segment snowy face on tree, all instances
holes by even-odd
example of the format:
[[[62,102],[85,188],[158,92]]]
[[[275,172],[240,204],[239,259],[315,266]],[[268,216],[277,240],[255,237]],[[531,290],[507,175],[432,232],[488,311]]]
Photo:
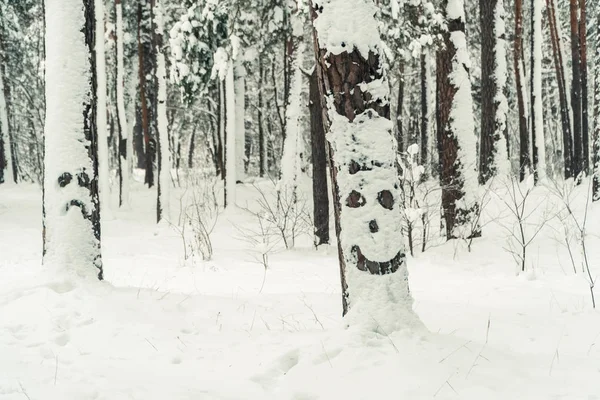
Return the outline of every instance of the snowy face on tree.
[[[357,269],[376,275],[395,273],[404,262],[405,255],[402,237],[397,234],[398,228],[402,224],[399,206],[400,195],[393,150],[394,145],[391,133],[392,124],[390,120],[382,117],[372,110],[368,110],[351,122],[342,117],[334,118],[332,130],[336,135],[330,135],[338,163],[337,175],[342,208],[341,213],[342,227],[342,244],[346,255],[347,267],[355,265]]]

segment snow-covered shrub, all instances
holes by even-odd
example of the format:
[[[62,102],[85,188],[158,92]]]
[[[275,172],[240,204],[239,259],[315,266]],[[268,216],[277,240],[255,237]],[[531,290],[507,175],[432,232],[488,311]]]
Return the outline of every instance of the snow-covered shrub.
[[[208,261],[212,258],[213,250],[211,238],[211,234],[217,222],[220,210],[216,195],[216,189],[217,179],[213,177],[204,177],[189,185],[185,191],[181,199],[181,213],[179,222],[180,226],[179,231],[181,235],[184,247],[184,257],[186,260],[193,257],[198,256],[204,261]]]
[[[591,298],[593,307],[596,307],[594,290],[596,277],[592,274],[588,250],[589,243],[588,242],[589,233],[587,231],[588,220],[592,198],[592,180],[588,178],[586,184],[577,185],[578,180],[569,179],[569,180],[559,182],[551,179],[549,186],[552,193],[558,200],[559,206],[557,213],[557,217],[561,224],[563,236],[563,242],[568,251],[575,275],[578,273],[577,263],[581,265],[581,271],[585,277],[590,289]]]
[[[506,206],[508,218],[501,215],[496,218],[499,225],[508,233],[506,250],[511,254],[517,265],[520,272],[525,272],[528,260],[527,252],[530,245],[540,233],[544,227],[552,218],[549,205],[541,211],[541,215],[535,214],[538,204],[532,204],[532,192],[536,190],[534,176],[532,173],[524,183],[520,183],[516,177],[512,175],[497,181],[499,183],[492,191],[495,197],[499,200]]]
[[[254,183],[253,186],[259,195],[256,203],[258,206],[258,211],[253,211],[247,208],[245,210],[255,215],[267,225],[266,230],[275,232],[279,237],[287,250],[294,247],[297,238],[304,235],[312,235],[312,226],[310,214],[308,207],[308,199],[305,193],[298,189],[287,185],[282,185],[274,190],[268,192]]]
[[[401,198],[403,214],[403,223],[407,236],[410,253],[414,255],[415,248],[420,245],[421,252],[426,251],[429,240],[430,230],[432,220],[435,216],[432,210],[439,208],[438,196],[433,196],[432,194],[439,191],[439,186],[424,179],[425,167],[418,164],[419,148],[417,143],[409,146],[405,154],[398,156],[398,161],[400,168],[399,175],[401,186]]]

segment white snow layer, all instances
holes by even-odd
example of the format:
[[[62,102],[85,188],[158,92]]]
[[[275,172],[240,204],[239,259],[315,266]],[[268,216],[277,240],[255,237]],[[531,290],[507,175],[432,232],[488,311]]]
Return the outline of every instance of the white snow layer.
[[[355,47],[363,57],[367,59],[369,51],[379,53],[377,49],[381,47],[381,42],[377,24],[364,23],[376,14],[378,8],[372,1],[360,0],[312,0],[314,5],[324,8],[313,23],[318,35],[320,47],[333,54],[340,54],[346,51],[352,52]]]

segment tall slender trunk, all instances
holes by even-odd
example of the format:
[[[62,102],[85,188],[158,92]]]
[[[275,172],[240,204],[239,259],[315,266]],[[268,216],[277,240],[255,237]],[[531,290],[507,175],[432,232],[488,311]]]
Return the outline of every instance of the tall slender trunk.
[[[124,95],[125,90],[124,69],[124,34],[122,0],[115,0],[116,28],[116,92],[117,114],[119,137],[118,153],[119,167],[119,206],[129,206],[129,191],[131,167],[131,153],[130,148],[132,145],[129,139],[129,133]]]
[[[227,74],[225,78],[225,107],[224,158],[224,177],[225,181],[224,200],[225,207],[231,207],[235,206],[236,198],[236,137],[235,94],[234,71],[233,62],[231,59],[227,68]]]
[[[573,118],[574,155],[573,160],[574,176],[578,177],[583,170],[583,158],[584,154],[583,150],[582,89],[581,64],[580,42],[579,31],[579,9],[578,0],[570,0],[570,16],[571,38],[572,77],[572,90],[571,94],[572,98]]]
[[[157,101],[155,110],[158,139],[158,176],[159,174],[157,193],[157,223],[164,219],[169,220],[170,201],[171,171],[171,152],[169,146],[169,138],[167,112],[167,107],[166,64],[163,46],[164,14],[164,10],[160,0],[153,0],[153,11],[154,15],[153,28],[155,36],[155,50],[157,61],[157,65],[155,78],[157,90]]]
[[[593,189],[592,191],[593,195],[592,200],[596,201],[600,200],[600,9],[596,17],[596,24],[594,46],[595,46],[594,59],[594,101],[593,118],[594,124],[593,157]]]
[[[309,105],[311,120],[312,169],[313,175],[312,183],[313,191],[313,213],[315,240],[315,246],[329,243],[329,202],[327,178],[327,154],[324,123],[322,112],[321,97],[319,91],[319,86],[316,68],[309,78],[310,82]]]
[[[110,188],[109,183],[109,161],[107,119],[107,85],[104,36],[104,25],[105,21],[103,0],[95,0],[95,16],[96,20],[95,29],[95,46],[97,77],[97,116],[99,171],[99,186],[101,202],[104,206],[105,210],[109,209]]]
[[[13,154],[14,154],[9,122],[9,113],[7,97],[7,83],[4,78],[6,71],[6,63],[4,57],[2,30],[0,26],[0,183],[17,182],[17,169],[14,160]]]
[[[520,176],[520,180],[523,181],[531,168],[531,164],[529,148],[530,146],[525,95],[525,79],[523,53],[523,0],[515,0],[515,29],[514,52],[513,60],[514,64],[518,109],[520,146],[520,160],[519,164]]]
[[[420,64],[420,106],[421,110],[420,131],[420,165],[425,168],[425,175],[428,174],[429,166],[429,130],[430,110],[428,90],[429,90],[428,83],[428,76],[429,72],[428,65],[429,59],[427,53],[423,52],[421,55]],[[426,179],[426,175],[422,178]]]
[[[475,216],[479,207],[475,197],[477,189],[476,158],[476,146],[469,71],[467,66],[468,54],[466,46],[463,2],[454,0],[445,0],[444,5],[449,30],[443,34],[444,46],[437,53],[437,99],[438,109],[437,116],[438,146],[440,166],[440,183],[442,187],[442,207],[447,239],[475,237],[482,234],[475,220]]]
[[[264,177],[267,173],[268,169],[267,156],[267,137],[264,128],[264,115],[263,84],[265,79],[262,58],[259,57],[259,75],[260,83],[258,90],[258,131],[259,135],[258,139],[259,143],[259,173],[260,177]]]
[[[245,150],[246,140],[245,117],[245,112],[246,70],[243,64],[239,59],[234,64],[234,76],[235,100],[235,104],[236,130],[235,134],[236,138],[236,160],[235,164],[236,172],[236,181],[239,182],[244,181],[245,177]]]
[[[589,106],[588,93],[587,40],[587,11],[586,0],[579,0],[579,39],[581,66],[581,98],[582,138],[582,170],[587,174],[589,171],[589,163],[590,159],[589,150]]]
[[[558,22],[556,14],[555,0],[546,0],[548,12],[550,34],[559,96],[562,134],[564,169],[564,177],[567,178],[573,177],[573,143],[571,127],[572,125],[570,109],[569,96],[567,89],[563,57],[563,52],[561,46],[561,40],[558,27]]]
[[[396,138],[398,149],[398,153],[402,154],[405,150],[405,144],[406,136],[404,131],[403,116],[404,97],[405,85],[405,79],[404,75],[405,67],[405,62],[402,58],[399,61],[399,74],[398,91],[398,95],[396,113]]]
[[[531,105],[532,139],[534,178],[536,183],[541,179],[543,180],[546,176],[545,143],[543,116],[542,91],[542,0],[531,0],[532,17],[531,26],[531,82]]]

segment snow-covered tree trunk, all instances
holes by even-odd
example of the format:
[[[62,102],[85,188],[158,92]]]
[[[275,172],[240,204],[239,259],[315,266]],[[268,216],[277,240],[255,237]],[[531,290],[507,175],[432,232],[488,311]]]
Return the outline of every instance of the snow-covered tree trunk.
[[[126,113],[124,94],[125,89],[124,70],[124,36],[123,19],[122,0],[115,0],[116,28],[116,56],[117,60],[116,89],[117,117],[119,125],[119,144],[118,148],[119,160],[119,206],[129,207],[129,195],[131,168],[131,142]],[[124,144],[125,149],[121,148]]]
[[[290,21],[292,29],[292,36],[288,50],[288,60],[291,72],[290,85],[286,110],[286,137],[284,142],[281,166],[281,181],[280,190],[291,190],[293,196],[295,197],[298,184],[298,179],[301,172],[300,148],[302,143],[302,129],[300,121],[302,104],[303,74],[302,70],[305,45],[302,39],[303,29],[302,20],[298,9],[290,14]]]
[[[408,273],[401,228],[400,189],[396,166],[396,143],[392,134],[393,124],[390,118],[389,88],[385,73],[382,45],[375,16],[378,8],[369,0],[331,0],[325,3],[312,1],[311,12],[314,22],[315,46],[319,87],[323,100],[325,122],[329,143],[334,206],[341,272],[344,315],[347,311],[352,323],[364,323],[375,329],[380,328],[387,332],[407,326],[416,321],[412,308],[412,300],[408,286]]]
[[[515,0],[515,27],[514,52],[513,56],[518,106],[519,134],[519,141],[520,145],[519,154],[519,171],[520,181],[524,180],[526,176],[530,171],[531,165],[531,161],[529,153],[530,143],[528,125],[528,119],[526,94],[526,84],[524,60],[523,52],[524,48],[523,31],[523,23],[524,19],[523,12],[523,0]]]
[[[444,8],[448,27],[448,31],[444,33],[444,47],[438,51],[437,63],[438,111],[437,119],[438,129],[438,145],[441,171],[440,178],[442,189],[442,205],[446,227],[447,238],[466,238],[480,235],[480,230],[475,221],[479,206],[477,199],[478,186],[477,175],[477,153],[471,87],[469,72],[470,63],[465,34],[464,0],[446,0]]]
[[[44,230],[45,260],[81,276],[97,275],[102,280],[102,264],[100,248],[100,206],[98,190],[98,134],[96,122],[96,58],[94,52],[95,19],[94,0],[46,0],[46,99],[45,144],[44,204],[45,214]]]
[[[594,125],[593,144],[593,157],[592,161],[593,173],[593,201],[597,201],[600,200],[600,7],[597,8],[596,25],[594,33],[595,36],[593,41],[594,45],[594,53],[593,57],[594,67],[594,98],[593,121]]]
[[[227,67],[227,72],[225,78],[225,115],[225,164],[225,207],[230,207],[235,206],[236,200],[236,117],[235,112],[236,108],[235,101],[235,85],[233,61],[229,60]]]
[[[578,177],[583,170],[583,140],[582,101],[582,89],[581,60],[579,30],[579,5],[578,0],[570,0],[570,16],[571,38],[571,59],[572,81],[572,91],[571,91],[573,115],[573,131],[574,145],[573,158],[574,176]]]
[[[536,183],[540,180],[544,180],[546,176],[545,141],[543,115],[542,92],[542,14],[543,0],[531,0],[532,15],[531,44],[531,111],[533,158],[534,177]]]
[[[495,175],[507,175],[511,172],[508,157],[505,136],[508,105],[505,94],[507,75],[507,65],[505,35],[505,14],[503,0],[480,0],[482,40],[481,52],[482,60],[482,106],[479,174],[479,180],[482,184]]]
[[[156,109],[158,142],[158,175],[159,173],[157,196],[157,223],[164,219],[169,220],[171,174],[171,155],[169,147],[167,109],[166,64],[163,46],[164,16],[164,10],[160,0],[156,0],[154,11],[155,37],[157,66],[155,79],[157,88],[158,88]]]
[[[95,16],[96,20],[95,43],[96,64],[97,72],[97,119],[98,141],[99,187],[101,202],[104,205],[106,217],[106,210],[109,210],[110,189],[109,182],[109,162],[108,143],[107,138],[108,134],[107,127],[107,85],[104,34],[104,9],[103,0],[95,0]]]
[[[235,97],[236,135],[236,181],[243,181],[245,178],[245,156],[244,158],[246,141],[245,134],[245,111],[246,71],[244,66],[240,60],[237,60],[234,67],[234,80]]]
[[[6,99],[6,88],[4,80],[5,66],[2,43],[2,39],[0,36],[0,143],[3,154],[0,154],[0,159],[3,156],[4,163],[0,172],[0,183],[4,183],[17,182],[17,175],[14,167],[13,160],[12,142],[10,132],[10,128],[8,114],[8,105]]]
[[[564,53],[564,48],[560,30],[560,25],[557,14],[555,4],[555,0],[546,0],[547,8],[548,12],[549,26],[558,90],[560,106],[564,170],[564,177],[569,178],[573,176],[573,149],[572,126],[572,113],[569,96],[568,81],[566,78],[566,69]]]

